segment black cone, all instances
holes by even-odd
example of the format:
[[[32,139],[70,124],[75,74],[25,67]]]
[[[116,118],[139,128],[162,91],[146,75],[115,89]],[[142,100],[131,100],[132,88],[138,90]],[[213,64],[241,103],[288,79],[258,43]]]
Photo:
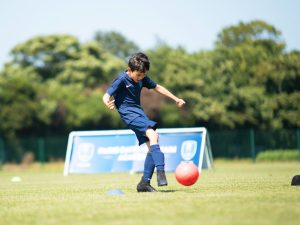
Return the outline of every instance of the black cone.
[[[296,186],[296,185],[300,185],[300,175],[295,175],[292,180],[291,185]]]

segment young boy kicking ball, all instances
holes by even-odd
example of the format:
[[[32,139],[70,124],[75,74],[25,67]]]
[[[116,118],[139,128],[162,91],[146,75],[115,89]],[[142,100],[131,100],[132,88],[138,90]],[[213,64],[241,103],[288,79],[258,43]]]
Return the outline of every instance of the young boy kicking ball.
[[[134,131],[139,142],[139,145],[146,143],[149,150],[145,159],[143,176],[137,187],[137,192],[155,192],[156,190],[149,184],[156,166],[157,174],[157,182],[158,186],[162,186],[167,185],[167,181],[164,168],[165,164],[164,155],[161,151],[158,141],[159,137],[156,131],[156,125],[157,123],[149,119],[142,108],[140,102],[140,96],[142,88],[145,87],[149,89],[153,89],[157,92],[174,100],[178,107],[182,107],[185,103],[185,100],[179,98],[174,95],[164,87],[151,80],[147,75],[150,68],[150,62],[147,56],[142,53],[135,53],[129,60],[127,70],[121,73],[113,82],[107,90],[103,97],[103,101],[107,107],[111,110],[117,109],[123,122],[125,123],[128,128]],[[113,95],[114,99],[111,98]]]

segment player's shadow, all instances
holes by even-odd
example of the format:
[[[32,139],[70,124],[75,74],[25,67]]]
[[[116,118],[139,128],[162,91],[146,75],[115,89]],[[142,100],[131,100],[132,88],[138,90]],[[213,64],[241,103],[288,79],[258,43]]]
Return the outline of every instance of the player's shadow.
[[[157,192],[169,193],[176,192],[178,190],[160,190]]]

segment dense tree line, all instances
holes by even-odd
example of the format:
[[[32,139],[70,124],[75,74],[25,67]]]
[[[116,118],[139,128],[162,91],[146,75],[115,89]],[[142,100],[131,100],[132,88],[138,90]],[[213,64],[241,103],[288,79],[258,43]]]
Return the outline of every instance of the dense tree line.
[[[146,51],[151,61],[150,77],[165,86],[187,101],[185,109],[178,110],[173,103],[149,91],[145,91],[142,100],[144,106],[150,117],[160,122],[160,127],[204,126],[215,129],[226,128],[242,128],[251,127],[265,129],[296,128],[300,126],[300,51],[287,52],[286,47],[279,30],[263,21],[257,20],[224,28],[220,33],[212,50],[189,53],[182,47],[172,48],[164,43]],[[109,83],[115,78],[119,71],[126,69],[127,56],[140,50],[138,46],[117,32],[98,32],[91,41],[81,44],[76,37],[69,35],[52,35],[35,37],[14,47],[11,51],[11,61],[5,64],[0,73],[0,136],[13,139],[16,135],[29,134],[41,135],[55,132],[65,134],[71,130],[96,129],[111,129],[124,128],[116,112],[110,112],[102,103],[101,98]]]

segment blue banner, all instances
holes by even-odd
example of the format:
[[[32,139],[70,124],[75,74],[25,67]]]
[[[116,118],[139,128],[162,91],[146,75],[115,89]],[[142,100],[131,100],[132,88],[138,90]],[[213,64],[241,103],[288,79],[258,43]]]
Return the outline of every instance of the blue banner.
[[[136,172],[143,171],[144,161],[148,150],[147,145],[138,146],[138,142],[134,133],[128,130],[119,132],[115,132],[113,131],[73,132],[70,134],[67,153],[65,168],[65,174],[70,173],[87,173],[110,172],[124,172],[122,171]],[[158,130],[161,150],[165,155],[165,171],[174,171],[181,161],[191,161],[195,164],[201,166],[203,154],[204,148],[203,138],[206,133],[202,129],[189,132],[185,129],[166,129]],[[180,130],[186,132],[179,132]]]

